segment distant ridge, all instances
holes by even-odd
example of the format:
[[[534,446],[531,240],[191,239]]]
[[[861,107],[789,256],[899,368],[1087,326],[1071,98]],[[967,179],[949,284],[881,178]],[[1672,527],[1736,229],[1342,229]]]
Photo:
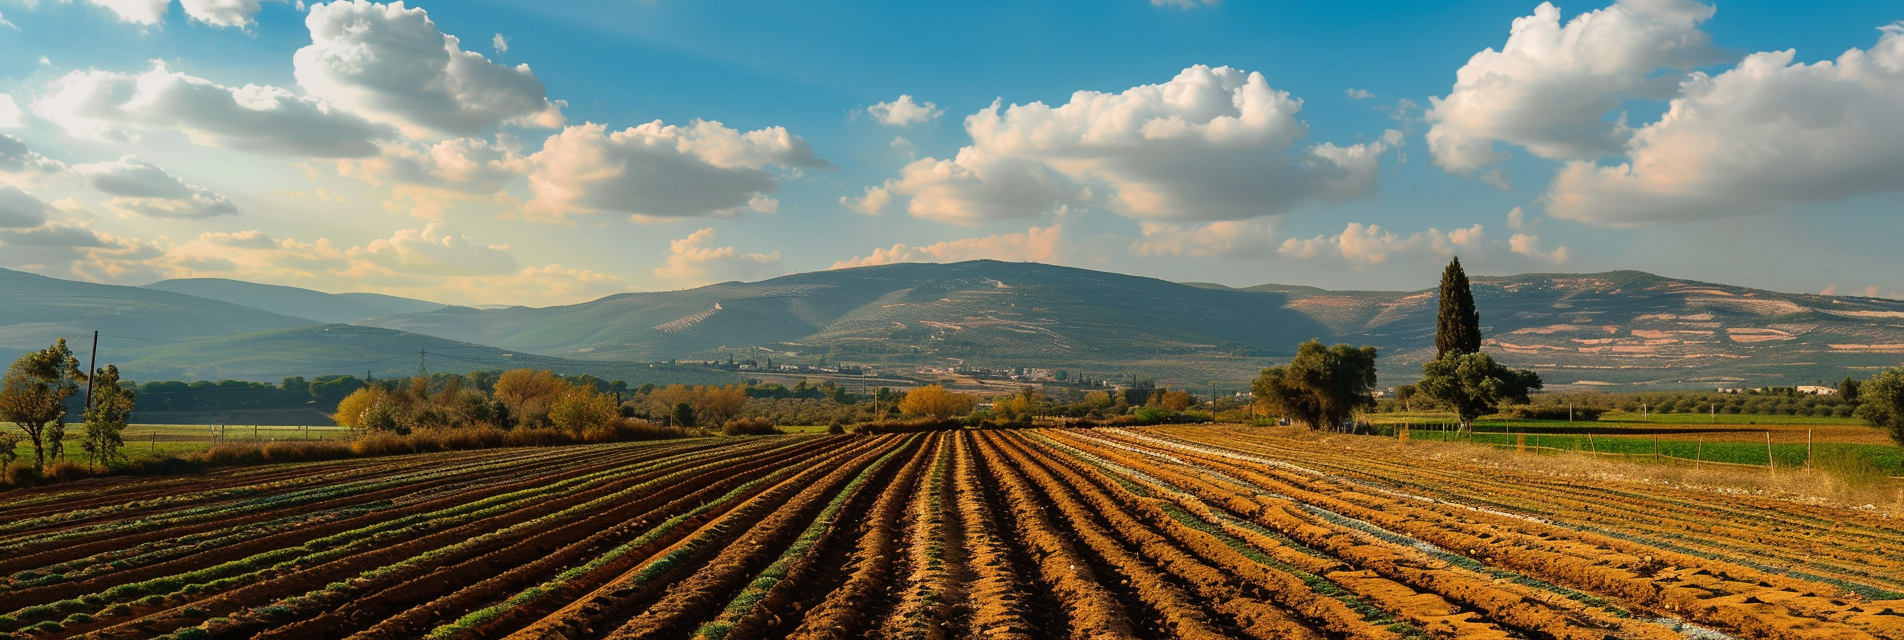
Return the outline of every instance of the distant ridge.
[[[352,325],[391,331],[359,334],[308,319],[160,289],[210,287],[212,293],[255,290],[286,298],[270,305],[290,312],[290,302],[336,304],[359,298],[231,281],[173,281],[145,288],[89,284],[0,270],[0,349],[39,348],[56,335],[79,336],[97,327],[122,337],[104,344],[152,374],[267,378],[281,371],[306,376],[367,359],[392,358],[394,371],[415,370],[401,361],[434,340],[496,350],[482,366],[502,366],[501,353],[550,358],[551,366],[613,368],[632,363],[732,359],[787,364],[856,363],[900,374],[927,367],[1044,368],[1126,381],[1134,375],[1180,386],[1238,388],[1309,338],[1378,346],[1383,385],[1410,381],[1432,351],[1435,292],[1343,291],[1275,284],[1240,288],[1165,280],[1035,263],[976,261],[948,264],[897,264],[795,274],[753,283],[730,282],[677,291],[619,294],[580,304],[549,307],[472,308],[385,297],[367,298],[379,305],[424,305],[425,310],[354,319]],[[1904,302],[1876,298],[1791,294],[1664,277],[1636,270],[1590,274],[1535,274],[1472,278],[1489,351],[1515,366],[1533,368],[1558,387],[1681,388],[1827,383],[1904,362]],[[394,309],[359,305],[342,315]]]
[[[256,283],[218,278],[167,279],[147,285],[142,288],[180,293],[252,307],[284,315],[305,318],[322,323],[343,323],[395,314],[429,312],[446,306],[439,303],[373,293],[350,293],[334,294],[294,287]]]

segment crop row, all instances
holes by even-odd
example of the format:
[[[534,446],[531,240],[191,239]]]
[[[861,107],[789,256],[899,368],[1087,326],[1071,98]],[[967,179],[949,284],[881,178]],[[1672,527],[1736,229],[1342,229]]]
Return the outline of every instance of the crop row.
[[[734,438],[412,456],[400,460],[284,465],[210,474],[197,486],[175,478],[127,479],[0,495],[0,590],[0,633],[20,638],[704,639],[819,638],[1689,638],[1904,638],[1895,526],[1832,508],[1623,483],[1589,483],[1444,460],[1428,465],[1400,448],[1367,448],[1232,428],[1154,429],[959,431],[907,435]]]

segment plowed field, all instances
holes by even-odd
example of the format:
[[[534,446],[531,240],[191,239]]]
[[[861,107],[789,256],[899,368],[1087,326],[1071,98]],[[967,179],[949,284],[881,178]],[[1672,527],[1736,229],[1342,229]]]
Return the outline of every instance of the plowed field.
[[[1611,638],[1904,638],[1904,529],[1874,513],[1631,484],[1587,485],[1557,477],[1393,459],[1236,428],[939,432],[930,434],[705,440],[446,454],[246,468],[190,477],[110,479],[0,494],[0,632],[23,638]]]

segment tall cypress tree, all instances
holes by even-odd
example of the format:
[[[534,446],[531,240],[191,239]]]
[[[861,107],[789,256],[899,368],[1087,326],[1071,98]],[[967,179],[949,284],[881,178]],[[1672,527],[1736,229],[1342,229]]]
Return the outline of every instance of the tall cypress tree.
[[[1457,257],[1445,269],[1441,281],[1436,338],[1437,358],[1453,352],[1459,354],[1479,353],[1482,340],[1477,312],[1468,279]]]

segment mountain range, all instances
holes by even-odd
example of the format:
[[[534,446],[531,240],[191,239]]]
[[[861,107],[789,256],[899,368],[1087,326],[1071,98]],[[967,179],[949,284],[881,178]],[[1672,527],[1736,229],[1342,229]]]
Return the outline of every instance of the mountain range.
[[[1411,380],[1433,351],[1435,291],[1337,291],[1273,284],[1244,288],[1169,281],[1044,264],[977,261],[948,264],[899,264],[796,274],[754,283],[729,282],[680,291],[618,294],[581,304],[551,307],[474,308],[370,294],[334,294],[230,280],[171,280],[137,288],[75,282],[0,270],[0,357],[98,328],[108,338],[101,348],[136,379],[261,379],[368,371],[378,376],[432,370],[534,366],[639,381],[730,381],[734,374],[710,369],[647,364],[677,360],[768,361],[784,364],[858,363],[889,373],[951,367],[1062,369],[1103,379],[1139,376],[1181,386],[1239,386],[1310,338],[1378,346],[1384,384]],[[1790,294],[1622,271],[1596,274],[1537,274],[1472,278],[1488,350],[1510,365],[1534,369],[1557,387],[1684,388],[1804,384],[1866,374],[1904,359],[1904,302],[1880,298]]]

